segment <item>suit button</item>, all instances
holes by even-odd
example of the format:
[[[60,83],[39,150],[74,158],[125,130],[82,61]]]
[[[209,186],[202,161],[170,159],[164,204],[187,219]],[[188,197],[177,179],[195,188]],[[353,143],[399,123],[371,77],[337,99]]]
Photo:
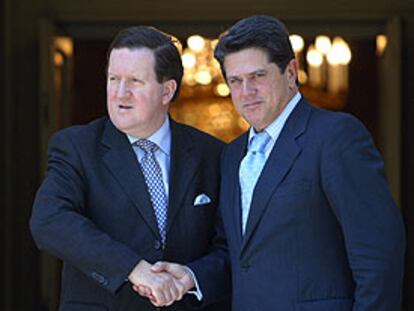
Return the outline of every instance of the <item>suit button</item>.
[[[92,272],[91,276],[98,282],[104,286],[106,286],[108,283],[107,279],[105,277],[98,273],[94,272]]]
[[[240,267],[243,272],[247,272],[250,267],[249,263],[247,262],[241,262]]]
[[[162,243],[160,241],[156,240],[154,244],[154,248],[157,250],[160,250],[162,247]]]

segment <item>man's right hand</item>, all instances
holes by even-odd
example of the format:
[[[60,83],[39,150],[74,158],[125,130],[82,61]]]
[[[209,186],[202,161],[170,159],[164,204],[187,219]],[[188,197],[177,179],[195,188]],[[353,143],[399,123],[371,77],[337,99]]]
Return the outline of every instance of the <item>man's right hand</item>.
[[[178,300],[181,300],[182,296],[185,294],[186,290],[185,286],[178,280],[174,278],[171,274],[165,272],[157,273],[151,271],[152,265],[142,259],[134,268],[128,277],[129,281],[133,284],[133,289],[142,296],[148,297],[154,306],[168,306]]]

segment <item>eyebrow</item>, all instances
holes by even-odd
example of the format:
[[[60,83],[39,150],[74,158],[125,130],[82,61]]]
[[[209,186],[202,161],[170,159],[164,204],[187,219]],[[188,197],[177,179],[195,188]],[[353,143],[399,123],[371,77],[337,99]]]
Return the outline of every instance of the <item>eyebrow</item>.
[[[264,73],[268,71],[268,70],[264,68],[259,68],[261,69],[258,69],[248,74],[249,75],[253,75],[259,73]]]
[[[134,74],[132,74],[128,76],[128,78],[132,78],[140,80],[144,80],[143,79],[141,76],[140,77],[138,73]],[[107,75],[110,76],[110,75],[113,76],[119,76],[119,74],[110,72],[108,71]]]
[[[268,70],[264,68],[260,68],[260,69],[255,70],[246,74],[248,76],[254,75],[260,73],[267,73],[268,71]],[[235,76],[228,76],[227,79],[238,79],[241,77],[237,75],[233,75]]]

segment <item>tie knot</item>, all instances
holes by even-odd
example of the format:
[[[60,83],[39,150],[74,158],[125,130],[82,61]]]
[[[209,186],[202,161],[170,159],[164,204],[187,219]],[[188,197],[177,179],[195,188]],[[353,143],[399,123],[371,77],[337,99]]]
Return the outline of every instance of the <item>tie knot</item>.
[[[145,152],[148,153],[148,152],[153,153],[158,149],[158,146],[154,143],[146,139],[139,139],[136,143],[136,145],[140,148]]]
[[[251,150],[253,152],[264,152],[266,146],[270,140],[270,137],[266,131],[263,131],[253,136],[253,137],[250,144],[249,151]]]

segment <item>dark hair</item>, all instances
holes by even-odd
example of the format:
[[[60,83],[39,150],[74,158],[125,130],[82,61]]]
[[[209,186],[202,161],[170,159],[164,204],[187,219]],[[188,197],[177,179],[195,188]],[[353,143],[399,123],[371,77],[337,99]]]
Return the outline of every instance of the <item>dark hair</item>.
[[[275,63],[283,74],[288,64],[295,56],[289,38],[289,34],[284,24],[276,18],[270,16],[256,15],[240,20],[225,32],[221,34],[217,45],[214,52],[215,58],[219,61],[223,75],[226,79],[224,64],[224,58],[229,54],[240,51],[247,48],[260,48],[267,52],[269,61]]]
[[[128,27],[120,31],[113,40],[110,45],[107,54],[107,58],[109,63],[110,52],[114,49],[126,48],[131,49],[147,48],[153,51],[155,60],[155,66],[154,70],[159,83],[172,79],[176,81],[177,87],[172,99],[173,101],[178,95],[183,73],[183,68],[180,54],[176,45],[179,42],[174,37],[153,27],[145,26]]]

